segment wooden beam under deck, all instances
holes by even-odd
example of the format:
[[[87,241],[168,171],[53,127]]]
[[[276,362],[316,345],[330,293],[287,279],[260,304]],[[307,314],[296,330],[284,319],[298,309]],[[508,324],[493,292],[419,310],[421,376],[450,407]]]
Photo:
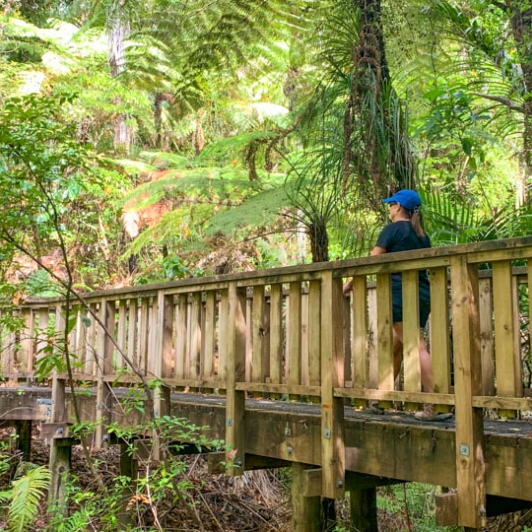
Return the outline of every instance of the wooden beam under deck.
[[[385,484],[391,480],[420,482],[454,488],[456,480],[455,437],[454,422],[419,422],[411,415],[401,412],[378,416],[346,407],[344,411],[345,421],[345,470],[376,478],[376,485]],[[319,405],[260,400],[247,400],[245,415],[246,454],[263,457],[266,465],[269,459],[278,464],[296,462],[321,467],[321,422]],[[529,473],[532,469],[532,426],[527,421],[499,421],[485,419],[485,434],[486,486],[488,495],[532,501],[532,477]],[[171,415],[185,417],[194,425],[206,427],[206,437],[222,438],[225,430],[225,398],[218,396],[204,396],[189,394],[172,394]],[[19,419],[47,422],[46,401],[51,395],[47,388],[17,389],[0,389],[0,410],[4,424]],[[96,396],[87,394],[81,400],[84,416],[88,422],[96,418]],[[110,414],[110,421],[133,424],[139,421],[131,413],[126,420],[117,406]],[[123,391],[116,389],[118,401]],[[69,410],[69,422],[73,418]]]

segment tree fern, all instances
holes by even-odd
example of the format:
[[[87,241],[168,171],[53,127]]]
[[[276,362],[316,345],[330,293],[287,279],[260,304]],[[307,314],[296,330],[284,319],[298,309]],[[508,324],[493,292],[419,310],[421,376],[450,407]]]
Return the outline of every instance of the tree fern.
[[[214,234],[220,231],[227,234],[231,234],[240,227],[246,226],[250,227],[271,226],[275,217],[279,216],[283,208],[291,207],[292,203],[284,186],[269,189],[258,192],[247,199],[238,205],[217,214],[210,219],[209,224],[209,233]]]

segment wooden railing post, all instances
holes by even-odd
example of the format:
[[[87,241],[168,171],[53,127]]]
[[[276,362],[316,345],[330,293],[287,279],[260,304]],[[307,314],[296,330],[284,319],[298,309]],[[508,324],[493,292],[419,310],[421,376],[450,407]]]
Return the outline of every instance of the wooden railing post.
[[[172,342],[173,328],[173,296],[168,296],[162,291],[158,293],[157,310],[157,349],[152,355],[154,359],[153,373],[153,377],[161,380],[170,375],[171,367],[173,356]],[[154,415],[159,416],[170,415],[170,389],[162,384],[156,387],[154,395]]]
[[[441,267],[430,270],[430,277],[431,308],[430,319],[430,350],[433,362],[433,371],[434,391],[437,393],[450,393],[451,385],[451,367],[450,363],[451,357],[449,327],[449,298],[447,274],[447,267]]]
[[[322,271],[321,302],[321,426],[322,490],[322,496],[333,499],[342,497],[345,490],[345,453],[344,430],[344,410],[343,399],[334,396],[334,388],[344,386],[343,335],[343,299],[342,280],[333,278],[333,271]]]
[[[235,282],[229,284],[228,295],[229,313],[227,337],[226,381],[227,385],[225,442],[227,447],[226,457],[228,464],[227,471],[228,475],[239,475],[244,473],[245,447],[245,391],[236,390],[236,383],[245,381],[246,335],[246,294],[245,289],[239,289]]]
[[[34,343],[35,329],[35,314],[32,308],[27,308],[22,310],[22,315],[24,322],[24,327],[21,332],[20,341],[19,362],[20,361],[21,372],[27,376],[33,371],[34,349],[35,341]]]
[[[486,494],[483,440],[483,409],[473,407],[473,397],[482,393],[479,313],[478,308],[479,295],[478,274],[477,266],[467,264],[467,255],[463,254],[451,258],[451,285],[453,320],[453,337],[455,389],[456,439],[456,465],[458,500],[458,524],[469,528],[479,528],[486,523]]]
[[[96,417],[97,423],[95,431],[95,447],[101,449],[106,431],[105,425],[107,422],[110,397],[110,386],[105,377],[112,374],[113,370],[112,361],[114,347],[109,335],[114,333],[115,323],[114,308],[114,304],[102,298],[99,311],[99,318],[101,323],[105,325],[105,329],[100,326],[98,332],[98,341],[96,357],[97,365],[97,406]]]

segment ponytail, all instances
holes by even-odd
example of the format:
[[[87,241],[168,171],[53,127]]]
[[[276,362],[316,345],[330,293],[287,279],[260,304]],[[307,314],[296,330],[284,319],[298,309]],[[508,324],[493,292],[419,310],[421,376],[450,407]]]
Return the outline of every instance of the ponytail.
[[[422,215],[419,207],[415,207],[413,211],[409,211],[411,223],[415,232],[419,238],[423,238],[426,234],[424,230],[423,225]]]

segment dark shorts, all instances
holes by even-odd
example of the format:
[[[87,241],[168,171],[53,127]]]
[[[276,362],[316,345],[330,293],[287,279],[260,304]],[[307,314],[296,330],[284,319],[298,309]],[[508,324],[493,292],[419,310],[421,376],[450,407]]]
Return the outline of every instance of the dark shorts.
[[[427,321],[430,313],[430,285],[419,284],[419,319],[420,327],[425,327]],[[393,321],[394,323],[403,321],[402,286],[394,283],[392,287],[392,299]]]

